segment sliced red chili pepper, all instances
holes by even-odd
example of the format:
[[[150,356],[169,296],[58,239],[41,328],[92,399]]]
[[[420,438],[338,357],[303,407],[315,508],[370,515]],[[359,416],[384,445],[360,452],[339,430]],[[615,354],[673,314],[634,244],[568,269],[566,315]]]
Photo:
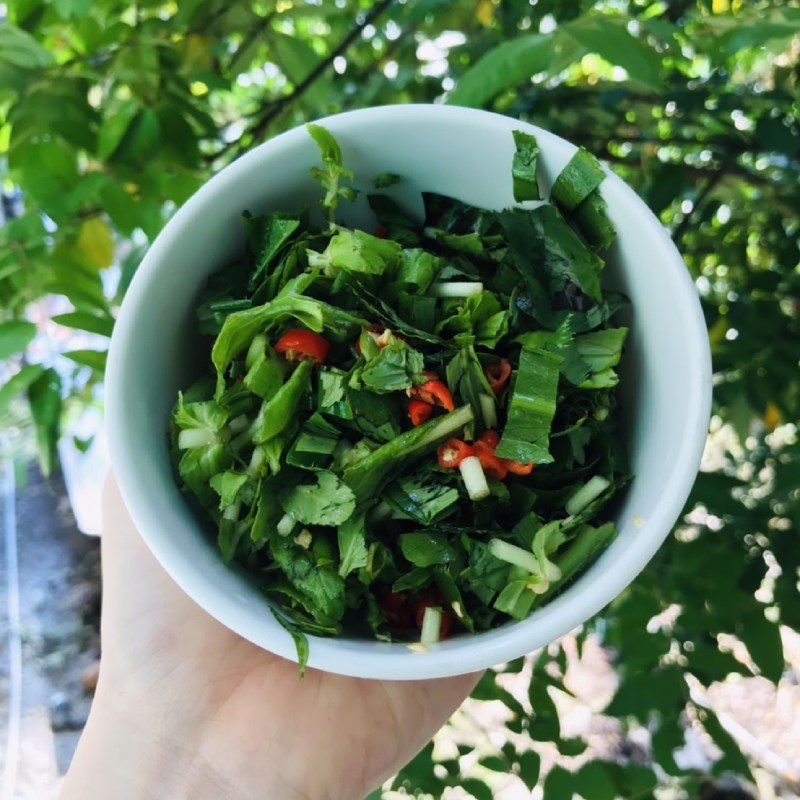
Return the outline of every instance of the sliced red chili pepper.
[[[420,400],[410,400],[408,407],[408,414],[412,424],[415,427],[427,421],[430,417],[433,411],[433,406]]]
[[[498,433],[491,429],[487,429],[480,434],[477,440],[483,442],[490,447],[492,452],[495,450],[500,441],[500,437]]]
[[[407,628],[411,627],[414,617],[414,609],[407,594],[403,592],[399,593],[387,592],[379,597],[378,602],[381,609],[392,625],[399,628]]]
[[[473,455],[473,447],[459,439],[455,438],[451,438],[439,446],[437,453],[439,465],[445,468],[452,468],[457,467],[467,457]]]
[[[495,456],[494,452],[500,441],[500,436],[496,431],[488,429],[481,433],[475,445],[475,449],[485,471],[491,476],[502,480],[508,472],[519,475],[527,475],[531,473],[535,462],[522,463],[511,459],[505,459]]]
[[[503,480],[507,475],[508,471],[508,467],[504,460],[494,455],[494,448],[483,441],[479,440],[474,443],[474,453],[479,459],[485,474],[492,478],[499,480]]]
[[[532,461],[525,463],[509,459],[504,459],[510,473],[518,475],[527,475],[531,473],[534,467],[534,462]]]
[[[502,481],[506,476],[508,472],[508,466],[504,460],[494,455],[494,452],[501,438],[496,431],[489,429],[481,433],[474,445],[475,453],[478,457],[485,472],[488,476]]]
[[[444,408],[448,411],[453,411],[455,407],[451,393],[445,384],[434,377],[419,385],[412,387],[409,391],[411,397],[419,399],[427,403]],[[425,373],[427,377],[434,373]]]
[[[374,234],[377,238],[381,238],[383,239],[387,238],[387,232],[386,228],[382,224],[378,223],[375,228]]]
[[[510,377],[512,370],[510,362],[504,358],[501,361],[484,366],[484,373],[494,393],[497,394],[505,387]]]
[[[320,365],[325,361],[330,349],[330,343],[319,334],[309,330],[296,328],[288,330],[279,338],[274,348],[277,353],[282,354],[288,361],[297,361],[311,359],[315,364]]]
[[[443,605],[441,601],[430,599],[423,599],[418,601],[416,608],[416,620],[417,628],[421,631],[422,629],[425,611],[426,607],[441,607],[441,615],[439,635],[439,639],[445,639],[453,628],[453,615],[442,607]]]

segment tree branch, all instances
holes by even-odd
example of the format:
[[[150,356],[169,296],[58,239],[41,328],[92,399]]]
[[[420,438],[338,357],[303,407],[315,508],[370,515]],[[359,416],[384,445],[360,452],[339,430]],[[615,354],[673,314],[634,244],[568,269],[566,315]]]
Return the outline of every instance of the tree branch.
[[[720,171],[708,178],[704,186],[697,195],[692,208],[683,218],[673,231],[672,234],[673,241],[679,242],[691,223],[696,213],[701,207],[726,173],[723,165]]]
[[[243,134],[239,139],[226,145],[208,160],[214,160],[239,145],[242,139],[246,136],[253,138],[259,137],[268,129],[269,125],[295,101],[304,94],[323,73],[332,66],[335,59],[343,54],[360,35],[365,28],[373,23],[395,0],[379,0],[364,17],[325,58],[316,65],[303,80],[299,82],[289,94],[277,99],[264,116],[254,122]]]
[[[254,25],[243,39],[231,58],[228,69],[233,71],[242,57],[248,49],[260,35],[266,32],[277,13],[275,10],[262,17],[258,25]]]
[[[730,176],[739,178],[754,185],[766,186],[775,189],[779,188],[777,183],[767,175],[755,173],[733,162],[728,162],[716,167],[696,167],[687,165],[683,162],[661,162],[669,166],[682,167],[686,169],[687,174],[696,178],[711,178],[718,175],[723,177]],[[565,134],[565,138],[576,143],[585,143],[587,147],[604,160],[621,164],[637,169],[641,169],[641,153],[634,153],[630,155],[622,156],[612,152],[608,148],[608,140],[602,141],[592,139],[570,131]],[[627,142],[625,137],[611,137],[612,141]],[[668,141],[660,142],[666,145]],[[775,170],[780,167],[770,167]]]

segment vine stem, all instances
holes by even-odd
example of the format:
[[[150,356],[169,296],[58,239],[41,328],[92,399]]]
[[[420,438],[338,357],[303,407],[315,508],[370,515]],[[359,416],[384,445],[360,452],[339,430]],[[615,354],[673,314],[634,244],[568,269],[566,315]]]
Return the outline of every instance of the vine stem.
[[[305,93],[324,72],[331,67],[335,59],[342,55],[361,34],[364,29],[375,21],[396,0],[380,0],[369,11],[328,55],[313,68],[305,78],[296,85],[292,91],[272,104],[265,114],[248,128],[241,138],[227,144],[213,155],[209,156],[209,160],[214,160],[232,149],[236,148],[244,136],[255,138],[263,135],[273,121],[279,116],[294,102]]]
[[[674,242],[678,243],[688,228],[695,214],[702,206],[725,174],[724,168],[708,179],[696,198],[692,208],[683,218],[673,231],[672,236]]]

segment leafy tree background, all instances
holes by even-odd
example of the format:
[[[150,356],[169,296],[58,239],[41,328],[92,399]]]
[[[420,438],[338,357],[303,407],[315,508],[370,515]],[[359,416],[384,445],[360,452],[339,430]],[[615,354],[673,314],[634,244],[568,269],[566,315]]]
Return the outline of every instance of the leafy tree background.
[[[0,229],[0,358],[4,359],[0,414],[7,426],[6,449],[35,440],[43,470],[54,468],[54,441],[83,407],[99,401],[107,342],[118,306],[144,252],[170,215],[207,177],[256,143],[311,118],[366,105],[437,101],[487,108],[536,123],[594,151],[636,188],[673,234],[701,295],[715,362],[714,414],[706,461],[681,524],[635,584],[575,636],[578,648],[591,635],[609,649],[620,684],[605,714],[620,719],[624,731],[645,730],[645,758],[581,759],[584,742],[562,737],[554,700],[564,689],[566,654],[561,644],[486,676],[475,693],[476,701],[506,705],[503,741],[459,743],[457,751],[427,748],[394,782],[410,793],[440,796],[448,785],[480,800],[491,798],[498,774],[516,772],[527,787],[543,786],[544,798],[694,796],[723,772],[751,780],[751,764],[697,691],[735,672],[779,681],[785,665],[779,626],[800,630],[800,450],[795,425],[800,408],[800,180],[800,10],[795,3],[730,0],[507,0],[330,1],[156,0],[12,0],[0,8],[0,165],[5,223]],[[688,730],[701,727],[717,746],[717,760],[708,770],[682,769],[674,757]],[[542,747],[559,749],[559,767],[540,770]],[[527,697],[507,690],[508,673],[528,687]]]

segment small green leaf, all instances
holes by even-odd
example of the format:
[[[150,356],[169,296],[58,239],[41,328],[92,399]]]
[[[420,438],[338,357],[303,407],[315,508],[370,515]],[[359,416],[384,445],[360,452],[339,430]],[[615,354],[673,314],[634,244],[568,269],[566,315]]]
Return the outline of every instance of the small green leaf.
[[[533,749],[519,754],[518,758],[519,772],[520,777],[529,790],[533,790],[539,780],[541,761],[540,756]]]
[[[749,780],[755,782],[747,759],[732,736],[723,727],[714,711],[710,709],[701,709],[699,713],[700,720],[706,731],[722,752],[722,757],[714,763],[713,769],[714,775],[720,775],[727,771],[744,776]]]
[[[105,371],[107,356],[107,351],[99,351],[84,349],[86,350],[76,350],[63,353],[63,355],[81,366],[87,366],[101,373]]]
[[[657,711],[664,717],[677,717],[684,705],[689,694],[682,671],[676,667],[664,667],[648,673],[638,672],[628,675],[619,686],[614,697],[606,710],[609,714],[622,717],[631,715],[646,725],[652,711]]]
[[[632,80],[640,82],[657,90],[661,85],[661,56],[645,42],[632,36],[626,28],[626,19],[596,14],[582,16],[564,26],[562,30],[574,39],[588,51],[599,55],[611,64],[624,68]]]
[[[364,515],[360,513],[339,525],[337,531],[340,561],[339,574],[345,578],[350,573],[367,565],[368,555],[365,540]]]
[[[351,490],[333,472],[321,471],[316,474],[316,484],[302,484],[284,489],[280,494],[280,502],[285,512],[291,515],[301,523],[334,526],[340,525],[348,519],[355,508],[355,498]]]
[[[529,697],[532,708],[532,718],[529,730],[532,738],[539,741],[558,741],[561,735],[560,722],[556,707],[547,689],[547,684],[534,676],[531,680],[529,688]]]
[[[33,323],[22,320],[10,320],[0,324],[0,360],[5,360],[11,356],[24,351],[36,334],[36,327]]]
[[[112,334],[114,323],[113,318],[106,316],[101,316],[87,312],[81,312],[77,311],[63,314],[52,317],[52,321],[63,326],[96,334],[108,337]]]
[[[304,678],[309,656],[309,645],[307,636],[299,626],[271,607],[269,608],[273,616],[278,622],[291,636],[295,645],[298,661],[298,669],[300,678]]]
[[[574,790],[587,800],[615,800],[619,795],[616,784],[612,777],[611,770],[616,765],[610,765],[596,759],[585,764],[574,774]]]
[[[7,380],[0,388],[0,417],[5,415],[12,402],[18,395],[24,391],[40,377],[44,373],[44,368],[40,365],[25,365],[14,375]]]
[[[539,152],[539,148],[534,136],[518,130],[513,130],[513,136],[516,149],[512,164],[513,192],[515,201],[535,200],[540,198],[537,174],[537,167]]]
[[[506,88],[517,85],[536,73],[546,71],[553,57],[553,36],[544,34],[529,34],[512,40],[502,43],[487,53],[463,75],[456,86],[448,95],[447,102],[454,105],[481,107]]]
[[[742,615],[741,622],[736,628],[736,633],[746,646],[751,657],[758,667],[764,677],[777,684],[785,668],[783,649],[779,626],[767,619],[760,604],[753,602],[752,607],[748,612]]]
[[[475,778],[466,778],[461,781],[461,788],[475,798],[475,800],[492,800],[494,795],[490,787],[481,781]]]
[[[572,773],[559,766],[554,766],[547,775],[544,785],[543,800],[572,800],[574,789],[574,777]]]
[[[36,40],[30,33],[5,21],[0,27],[0,62],[4,61],[22,68],[31,69],[48,66],[52,64],[54,60],[52,54],[40,44]]]
[[[40,466],[44,475],[48,476],[54,467],[56,459],[56,447],[60,432],[61,398],[61,378],[54,369],[48,368],[28,387],[28,396],[32,415],[35,427]]]
[[[97,155],[99,159],[106,160],[113,155],[139,111],[139,105],[135,99],[126,99],[116,109],[112,106],[108,114],[101,123],[98,134],[97,147]]]
[[[270,31],[269,40],[275,52],[276,60],[291,82],[296,85],[302,82],[315,67],[320,60],[320,54],[306,42],[297,37],[274,31]],[[304,94],[305,99],[311,108],[323,108],[329,101],[331,88],[329,79],[324,74],[308,86]]]

